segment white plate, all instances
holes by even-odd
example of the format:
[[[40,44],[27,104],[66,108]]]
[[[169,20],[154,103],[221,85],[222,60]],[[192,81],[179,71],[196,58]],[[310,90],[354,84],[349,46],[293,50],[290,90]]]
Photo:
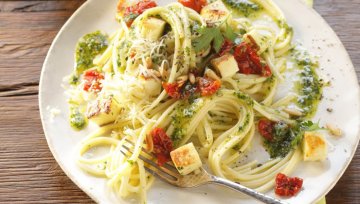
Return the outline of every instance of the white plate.
[[[331,79],[331,87],[324,89],[324,98],[321,102],[315,120],[320,118],[322,124],[329,122],[336,124],[344,130],[344,137],[337,139],[329,137],[330,150],[327,161],[321,163],[302,163],[293,174],[304,179],[304,190],[295,197],[287,201],[293,203],[310,203],[316,201],[333,187],[345,170],[354,155],[359,139],[360,114],[359,101],[359,88],[354,69],[346,51],[336,35],[321,17],[313,10],[308,8],[298,1],[276,0],[276,2],[284,12],[290,25],[294,27],[296,35],[312,53],[321,56],[319,74],[325,78]],[[68,21],[61,30],[51,46],[44,64],[40,81],[39,102],[42,123],[48,144],[56,160],[67,175],[84,191],[97,202],[104,203],[119,203],[119,199],[112,195],[111,190],[107,187],[104,179],[91,176],[86,174],[77,167],[74,160],[75,146],[88,132],[75,132],[68,126],[68,108],[61,85],[63,77],[71,73],[73,66],[73,58],[74,48],[78,39],[85,34],[100,29],[111,33],[118,26],[114,19],[117,0],[88,0]],[[217,186],[205,186],[189,190],[181,189],[157,181],[148,194],[149,203],[230,203],[245,203],[256,203],[250,199],[243,200],[239,194]],[[52,118],[46,107],[58,108],[62,111],[59,116]],[[330,107],[334,110],[331,114],[325,110]]]

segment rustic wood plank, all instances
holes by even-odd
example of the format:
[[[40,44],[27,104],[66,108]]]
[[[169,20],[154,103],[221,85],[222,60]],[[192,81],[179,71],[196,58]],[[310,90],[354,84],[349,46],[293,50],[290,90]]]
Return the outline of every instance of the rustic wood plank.
[[[0,189],[0,202],[11,203],[74,203],[90,203],[92,202],[82,191],[78,189],[62,171],[53,158],[47,146],[43,133],[38,112],[37,95],[32,95],[5,97],[0,97],[0,109],[1,115],[0,120],[1,124],[0,129]]]
[[[360,24],[358,19],[360,19],[360,14],[359,10],[360,6],[360,0],[314,0],[315,2],[314,7],[316,11],[322,15],[327,22],[334,30],[337,34],[343,43],[345,47],[349,53],[352,60],[357,73],[358,81],[360,78],[360,67],[359,69],[360,62],[360,58],[357,56],[360,56],[360,42],[356,36],[358,36],[360,32]]]
[[[7,85],[13,85],[19,83],[38,82],[42,64],[44,60],[47,51],[52,41],[61,27],[70,16],[85,0],[64,0],[62,1],[4,1],[0,2],[0,60],[1,58],[0,66],[2,71],[9,74],[1,76],[0,81],[0,86]],[[17,78],[15,81],[12,73],[16,73]]]
[[[0,203],[92,203],[93,201],[75,185],[71,181],[63,172],[57,164],[49,151],[42,129],[38,110],[37,97],[39,76],[44,58],[53,39],[58,31],[67,19],[84,0],[71,0],[67,1],[0,1],[0,110],[1,114],[0,121]]]
[[[334,30],[342,41],[352,60],[357,73],[358,81],[360,78],[360,57],[360,42],[357,37],[360,32],[360,25],[359,21],[360,15],[358,8],[360,8],[360,1],[356,0],[315,0],[315,8],[324,18]],[[327,200],[329,204],[340,204],[360,203],[360,153],[359,148],[358,149],[353,160],[344,175],[327,196]]]
[[[49,1],[45,1],[34,0],[30,1],[3,1],[0,6],[0,12],[34,12],[55,11],[65,11],[70,10],[71,12],[74,8],[78,8],[83,2],[84,1],[72,0],[65,0]]]
[[[38,110],[37,95],[39,76],[44,58],[53,38],[66,20],[85,0],[7,0],[0,3],[0,125],[0,203],[92,203],[91,199],[76,186],[62,171],[53,158],[48,148],[42,129]],[[360,32],[360,13],[358,9],[360,5],[360,0],[315,0],[315,8],[327,21],[337,33],[347,49],[352,59],[359,78],[360,78],[360,42],[358,36]],[[327,197],[328,203],[360,203],[360,152],[358,151],[353,161],[339,182]]]

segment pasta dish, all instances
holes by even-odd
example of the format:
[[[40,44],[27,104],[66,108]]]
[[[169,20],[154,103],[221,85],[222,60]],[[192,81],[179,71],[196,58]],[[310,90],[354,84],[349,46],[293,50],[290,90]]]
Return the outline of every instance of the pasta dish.
[[[146,193],[154,180],[153,176],[145,170],[144,163],[139,157],[142,147],[156,155],[158,165],[173,161],[181,174],[195,173],[202,161],[213,174],[236,182],[261,192],[266,192],[274,188],[278,196],[294,196],[302,189],[303,179],[288,177],[298,162],[322,161],[327,157],[326,141],[318,124],[311,121],[322,93],[322,86],[326,84],[316,75],[317,61],[300,44],[293,41],[293,29],[288,25],[283,13],[271,0],[181,0],[162,6],[151,0],[133,1],[119,0],[117,11],[118,29],[109,35],[99,31],[84,35],[75,47],[75,69],[67,79],[70,85],[66,91],[70,109],[70,126],[77,130],[83,130],[88,124],[96,127],[94,132],[87,136],[79,145],[77,162],[84,171],[92,175],[106,178],[109,188],[121,197],[138,195],[141,203],[146,203]],[[202,160],[190,166],[186,162],[179,167],[171,152],[190,143]],[[132,154],[124,156],[121,151],[127,140],[133,141]]]

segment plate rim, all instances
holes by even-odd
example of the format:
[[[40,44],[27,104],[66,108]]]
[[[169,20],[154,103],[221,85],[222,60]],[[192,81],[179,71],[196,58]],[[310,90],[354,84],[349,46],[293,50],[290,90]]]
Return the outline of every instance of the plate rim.
[[[51,133],[47,133],[44,116],[44,111],[42,107],[42,100],[43,96],[42,95],[43,83],[45,75],[46,65],[48,62],[51,54],[50,54],[54,48],[56,43],[57,43],[58,39],[77,15],[88,6],[91,2],[95,1],[97,0],[86,0],[66,21],[56,35],[51,44],[47,53],[41,69],[39,84],[39,93],[38,98],[39,112],[43,131],[49,148],[55,160],[67,177],[82,191],[94,201],[97,203],[100,203],[100,200],[91,193],[88,189],[84,187],[78,179],[76,179],[74,175],[69,171],[67,169],[63,163],[54,149],[52,141],[49,135]]]
[[[48,146],[55,160],[67,177],[82,191],[93,200],[97,203],[100,203],[100,200],[91,193],[88,189],[83,186],[79,180],[75,178],[73,174],[65,168],[65,166],[54,149],[54,146],[48,132],[46,128],[44,116],[46,111],[42,106],[42,93],[46,68],[52,51],[57,43],[58,39],[64,32],[76,16],[93,2],[98,0],[87,0],[70,16],[58,32],[51,44],[46,55],[44,62],[41,69],[39,84],[39,90],[38,99],[39,111],[42,127]],[[346,54],[346,60],[350,63],[349,66],[352,67],[351,71],[354,79],[357,83],[357,86],[356,86],[359,98],[358,102],[360,103],[360,87],[355,68],[348,52],[341,40],[333,29],[327,22],[314,8],[304,5],[300,0],[296,0],[299,2],[311,12],[319,18],[329,29],[330,33],[339,44],[341,49],[345,50]],[[356,134],[356,143],[350,155],[347,159],[344,166],[340,172],[336,177],[332,183],[318,196],[315,198],[314,203],[319,200],[323,197],[327,195],[334,187],[338,182],[348,168],[359,146],[360,138],[360,127]],[[358,114],[360,115],[360,111]]]

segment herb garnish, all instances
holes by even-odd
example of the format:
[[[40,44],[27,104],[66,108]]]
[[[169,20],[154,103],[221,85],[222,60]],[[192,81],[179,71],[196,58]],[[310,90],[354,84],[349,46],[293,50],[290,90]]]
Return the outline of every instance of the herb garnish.
[[[197,30],[197,32],[201,35],[193,40],[193,45],[196,52],[198,52],[207,49],[213,41],[213,46],[216,52],[219,52],[226,38],[233,42],[237,39],[238,35],[234,32],[230,26],[226,24],[225,30],[223,33],[221,30],[221,25],[216,27],[202,27]]]
[[[284,157],[292,150],[296,148],[299,145],[303,138],[305,131],[313,131],[321,129],[318,123],[314,123],[311,121],[300,121],[295,126],[291,126],[283,122],[278,122],[274,125],[272,133],[273,137],[272,140],[265,140],[264,144],[271,158]]]
[[[217,53],[220,49],[224,41],[224,39],[223,35],[222,35],[219,27],[203,27],[199,29],[198,32],[201,35],[193,41],[193,45],[196,52],[207,49],[210,45],[212,41],[213,42],[215,43],[213,45],[215,50]]]

